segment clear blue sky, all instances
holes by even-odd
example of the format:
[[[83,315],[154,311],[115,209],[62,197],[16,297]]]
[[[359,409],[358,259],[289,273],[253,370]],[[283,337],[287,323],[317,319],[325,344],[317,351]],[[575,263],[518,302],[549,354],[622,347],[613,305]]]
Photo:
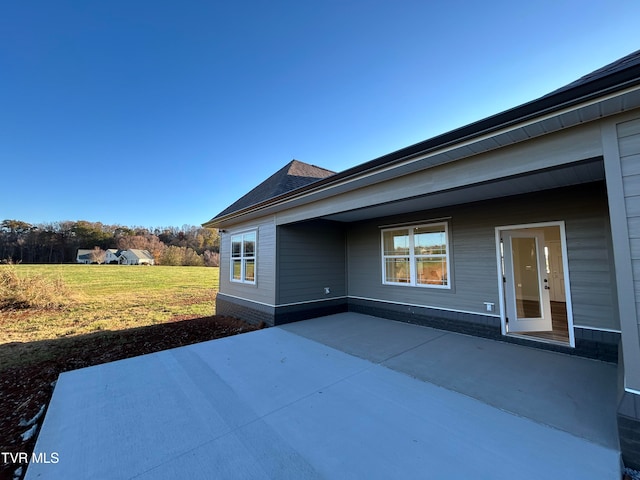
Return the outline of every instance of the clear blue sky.
[[[347,0],[297,1],[129,1],[2,1],[0,9],[0,217],[35,223],[79,219],[132,226],[178,226],[205,222],[293,158],[337,171],[347,168],[541,96],[640,47],[640,3],[636,0],[563,0],[463,2]]]

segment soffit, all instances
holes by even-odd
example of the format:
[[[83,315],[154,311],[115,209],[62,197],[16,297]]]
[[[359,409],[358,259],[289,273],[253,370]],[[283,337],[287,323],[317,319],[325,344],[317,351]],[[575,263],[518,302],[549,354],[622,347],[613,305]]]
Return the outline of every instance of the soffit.
[[[528,174],[502,178],[497,180],[475,184],[427,195],[419,196],[325,216],[321,217],[327,220],[343,222],[352,222],[413,212],[503,197],[604,180],[605,173],[602,159],[598,158],[534,172]]]

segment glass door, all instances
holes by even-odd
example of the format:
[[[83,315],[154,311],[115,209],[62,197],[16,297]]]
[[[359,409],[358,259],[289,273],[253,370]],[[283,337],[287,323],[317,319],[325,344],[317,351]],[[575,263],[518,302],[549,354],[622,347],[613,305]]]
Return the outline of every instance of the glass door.
[[[540,229],[531,228],[519,230],[505,230],[501,232],[503,248],[503,264],[504,288],[508,331],[512,333],[552,331],[552,322],[548,279],[544,251],[544,232]]]

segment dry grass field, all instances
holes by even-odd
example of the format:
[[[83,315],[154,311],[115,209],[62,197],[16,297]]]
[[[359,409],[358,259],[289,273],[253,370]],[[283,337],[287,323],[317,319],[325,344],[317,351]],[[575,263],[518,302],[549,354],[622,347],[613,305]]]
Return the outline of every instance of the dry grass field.
[[[32,452],[37,436],[24,439],[28,423],[48,404],[58,375],[66,371],[249,331],[257,329],[239,320],[214,315],[214,300],[218,282],[218,269],[202,267],[162,267],[85,265],[0,265],[0,452]],[[0,464],[0,480],[12,478],[17,465]],[[41,425],[42,416],[34,424]]]
[[[0,344],[29,342],[81,335],[101,331],[114,331],[162,323],[170,320],[202,317],[214,315],[214,300],[218,282],[218,268],[196,267],[129,266],[111,265],[1,265],[0,272]],[[13,292],[5,286],[7,277],[23,283],[13,286]],[[4,364],[0,356],[0,367]]]

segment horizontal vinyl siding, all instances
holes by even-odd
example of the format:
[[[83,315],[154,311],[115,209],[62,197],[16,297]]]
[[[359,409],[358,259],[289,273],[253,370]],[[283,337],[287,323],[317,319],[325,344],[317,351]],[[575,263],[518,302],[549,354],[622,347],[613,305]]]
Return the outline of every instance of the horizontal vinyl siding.
[[[592,199],[584,199],[581,205],[582,211],[572,212],[567,221],[566,232],[572,301],[574,316],[574,324],[580,326],[618,330],[620,328],[617,308],[613,260],[607,211],[604,199],[601,209]]]
[[[602,155],[599,125],[589,124],[545,136],[535,140],[476,155],[469,149],[469,157],[445,164],[430,166],[428,158],[417,162],[414,167],[417,171],[407,171],[403,176],[335,195],[304,206],[296,207],[277,214],[277,224],[285,224],[369,206],[376,204],[404,199],[413,196],[428,194],[504,177],[557,166]],[[421,164],[423,169],[417,169]]]
[[[347,232],[348,246],[349,295],[467,312],[487,313],[484,302],[490,302],[496,305],[495,315],[499,312],[498,276],[496,261],[495,227],[529,223],[565,221],[575,325],[615,330],[619,328],[612,263],[606,199],[603,185],[599,183],[440,209],[352,224]],[[450,252],[452,289],[448,290],[427,288],[383,285],[381,280],[380,225],[399,223],[421,223],[428,219],[449,217]]]
[[[221,235],[220,257],[220,292],[231,296],[273,305],[275,301],[275,255],[276,229],[272,216],[245,224],[234,226]],[[230,282],[230,262],[231,236],[236,233],[254,229],[258,231],[256,253],[257,257],[256,268],[256,285]]]
[[[383,219],[378,222],[359,224],[350,230],[348,235],[349,281],[349,292],[351,296],[370,298],[438,308],[481,313],[486,313],[483,302],[498,303],[494,232],[492,225],[473,222],[473,218],[462,218],[459,208],[435,211]],[[419,223],[451,214],[449,225],[449,234],[451,289],[443,289],[386,285],[382,285],[382,273],[380,229],[376,226],[382,224],[412,222]]]
[[[345,245],[345,238],[342,224],[325,221],[315,221],[292,225],[278,227],[278,292],[277,297],[278,305],[317,300],[325,300],[346,296]],[[324,287],[330,287],[330,294],[325,294]]]
[[[631,251],[631,258],[634,281],[634,286],[636,302],[636,311],[640,311],[640,118],[617,124],[618,142],[620,157],[624,193]]]

